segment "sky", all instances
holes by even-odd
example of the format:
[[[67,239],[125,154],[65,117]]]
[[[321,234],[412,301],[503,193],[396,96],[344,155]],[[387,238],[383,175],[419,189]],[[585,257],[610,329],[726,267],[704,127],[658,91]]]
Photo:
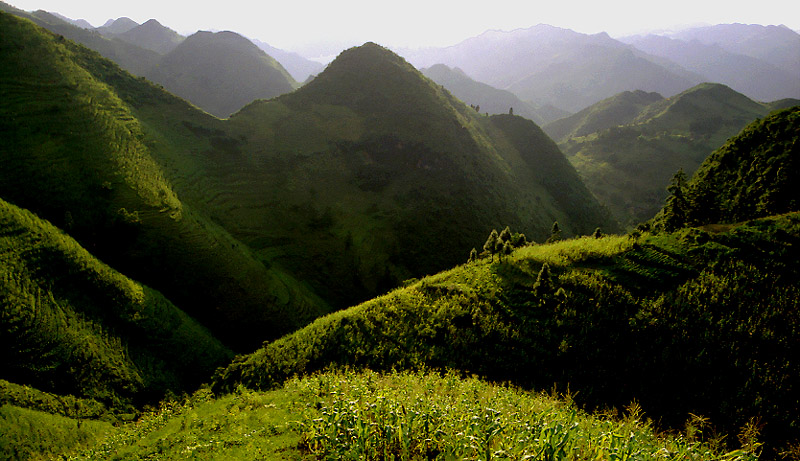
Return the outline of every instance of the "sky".
[[[795,30],[800,30],[800,17],[787,0],[677,0],[654,2],[638,0],[395,0],[334,0],[320,1],[228,0],[217,2],[177,0],[93,0],[4,0],[9,4],[28,11],[43,9],[75,19],[85,19],[95,26],[100,26],[110,18],[126,16],[140,23],[152,18],[184,35],[200,30],[231,30],[288,51],[296,51],[309,57],[333,53],[370,40],[389,47],[449,46],[488,30],[512,30],[544,23],[585,33],[606,32],[615,37],[657,30],[666,30],[698,24],[741,23],[769,25],[783,24]]]

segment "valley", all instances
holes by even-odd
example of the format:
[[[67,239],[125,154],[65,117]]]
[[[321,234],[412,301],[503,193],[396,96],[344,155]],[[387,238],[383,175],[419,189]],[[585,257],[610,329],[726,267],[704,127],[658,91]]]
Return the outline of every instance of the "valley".
[[[800,46],[792,34],[774,26],[694,28],[677,34],[614,38],[543,25],[508,32],[492,30],[449,47],[409,49],[368,42],[345,49],[325,65],[229,30],[180,34],[158,20],[112,19],[100,27],[43,10],[28,12],[0,2],[0,448],[2,459],[631,459],[776,460],[798,456],[798,303],[800,218],[796,191],[800,97],[787,47]]]

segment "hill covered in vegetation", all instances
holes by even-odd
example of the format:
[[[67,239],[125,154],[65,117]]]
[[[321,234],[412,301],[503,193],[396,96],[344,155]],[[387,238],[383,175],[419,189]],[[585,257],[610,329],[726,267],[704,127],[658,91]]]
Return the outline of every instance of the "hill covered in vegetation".
[[[544,130],[559,141],[560,148],[568,157],[592,192],[624,225],[631,226],[651,218],[660,208],[667,194],[665,190],[672,175],[680,169],[690,176],[711,152],[754,120],[775,110],[797,104],[798,100],[783,100],[772,103],[759,103],[723,85],[706,83],[699,85],[673,97],[664,99],[655,94],[638,93],[623,93],[590,107],[573,116],[547,125]]]

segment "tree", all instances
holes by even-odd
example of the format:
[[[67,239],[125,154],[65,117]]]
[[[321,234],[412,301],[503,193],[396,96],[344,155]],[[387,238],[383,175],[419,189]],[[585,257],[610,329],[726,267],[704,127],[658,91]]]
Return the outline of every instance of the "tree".
[[[476,249],[477,248],[472,248],[469,255],[469,262],[473,262],[477,260],[478,258],[478,253]]]
[[[492,262],[493,260],[493,256],[496,251],[496,248],[498,240],[498,235],[497,231],[493,229],[489,235],[483,247],[484,251],[488,252],[491,257]]]
[[[664,209],[663,221],[665,230],[669,232],[682,228],[686,226],[689,209],[689,204],[685,194],[686,188],[686,176],[681,167],[674,175],[667,189],[671,194],[667,199]]]
[[[551,234],[549,238],[547,239],[547,243],[551,243],[560,240],[561,231],[557,221],[555,221],[551,229]]]
[[[513,246],[509,241],[505,241],[502,249],[502,253],[501,254],[506,256],[510,255],[513,251]]]
[[[504,242],[510,242],[511,240],[512,235],[509,227],[507,225],[500,233],[498,237],[498,238]]]
[[[603,235],[599,226],[598,228],[596,228],[593,234],[593,237],[597,239],[601,238]]]
[[[509,115],[513,115],[513,107],[510,107],[509,111]]]
[[[553,292],[553,286],[552,277],[550,272],[549,263],[544,263],[541,268],[533,287],[534,294],[538,297],[549,294]]]

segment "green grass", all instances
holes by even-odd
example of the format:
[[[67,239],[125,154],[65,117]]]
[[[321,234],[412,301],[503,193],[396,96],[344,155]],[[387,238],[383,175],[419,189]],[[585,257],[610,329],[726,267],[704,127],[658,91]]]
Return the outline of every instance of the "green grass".
[[[679,427],[691,413],[708,417],[721,432],[734,433],[756,416],[766,423],[764,435],[773,454],[794,440],[797,407],[791,392],[797,371],[790,358],[799,340],[796,306],[797,256],[794,244],[800,236],[796,214],[743,224],[725,233],[709,234],[696,229],[668,236],[585,238],[525,247],[500,261],[478,260],[426,278],[368,302],[318,320],[302,330],[268,344],[253,354],[240,357],[213,378],[215,390],[232,390],[239,384],[262,389],[277,387],[292,375],[310,373],[334,364],[377,370],[432,368],[463,370],[496,380],[510,381],[527,388],[546,389],[555,384],[577,390],[577,401],[588,408],[624,405],[635,399],[666,427]],[[533,287],[545,262],[551,267],[552,289],[537,292]]]
[[[14,382],[28,384],[60,394],[70,394],[96,399],[120,409],[132,403],[158,398],[168,389],[179,391],[195,386],[216,367],[228,360],[232,354],[204,328],[154,290],[128,278],[99,261],[65,233],[27,211],[0,200],[0,306],[0,322],[3,377]]]
[[[580,410],[565,396],[538,394],[453,373],[330,371],[303,378],[293,378],[274,391],[256,392],[243,388],[221,398],[212,398],[207,391],[200,391],[184,401],[169,402],[135,423],[126,426],[93,447],[72,456],[68,459],[275,459],[520,459],[617,459],[644,460],[656,457],[708,460],[756,460],[760,444],[751,432],[743,441],[743,447],[727,453],[698,420],[688,422],[686,433],[659,434],[634,402],[622,416],[609,413],[590,415]]]
[[[653,101],[646,105],[630,94],[624,93],[597,104],[574,116],[551,124],[550,132],[561,136],[559,146],[576,168],[592,193],[626,226],[631,227],[654,216],[661,207],[667,195],[666,188],[672,175],[681,167],[689,176],[700,166],[708,155],[752,121],[769,113],[772,106],[753,101],[723,85],[715,84],[702,84],[670,98]]]

